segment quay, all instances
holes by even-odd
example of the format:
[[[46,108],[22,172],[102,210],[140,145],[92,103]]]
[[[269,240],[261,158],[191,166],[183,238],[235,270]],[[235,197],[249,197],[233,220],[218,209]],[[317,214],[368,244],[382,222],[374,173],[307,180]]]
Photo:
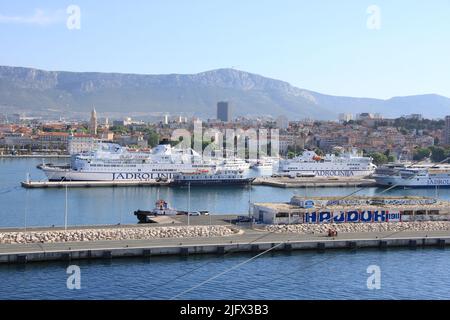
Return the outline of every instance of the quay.
[[[170,182],[166,182],[144,181],[146,180],[138,181],[126,181],[118,180],[116,181],[25,181],[21,182],[22,187],[29,189],[42,188],[61,188],[65,187],[72,188],[98,187],[118,187],[141,186],[168,186]]]
[[[277,177],[265,177],[256,179],[250,184],[283,188],[311,188],[334,187],[372,187],[376,186],[375,180],[366,178],[299,178]],[[132,181],[126,181],[118,180],[116,181],[25,181],[21,182],[22,187],[31,189],[36,188],[44,188],[83,187],[118,187],[141,186],[170,186],[170,182],[164,181],[159,182],[142,180]]]
[[[263,178],[258,178],[251,184],[256,185],[260,185],[283,188],[319,188],[326,187],[355,187],[359,188],[364,187],[375,187],[376,183],[374,179],[359,177],[297,177],[293,178],[287,177],[261,177]]]
[[[70,158],[70,155],[59,155],[39,154],[28,154],[18,155],[4,154],[0,154],[0,158],[18,159],[23,158],[59,158],[63,159]]]
[[[0,244],[0,264],[18,264],[49,261],[73,261],[87,259],[104,259],[134,257],[155,257],[153,256],[208,254],[223,255],[235,253],[274,251],[312,250],[321,252],[325,250],[340,249],[356,250],[360,248],[378,248],[384,250],[391,247],[403,247],[413,249],[424,247],[432,247],[443,248],[450,245],[450,230],[430,231],[414,231],[410,230],[398,232],[387,231],[377,232],[354,232],[340,233],[335,237],[329,237],[323,234],[278,233],[269,231],[260,225],[254,226],[245,223],[240,225],[233,224],[232,228],[240,231],[229,235],[223,236],[181,237],[171,237],[146,239],[109,240],[66,242],[47,242],[15,244]],[[234,216],[217,216],[210,217],[205,216],[197,217],[191,217],[191,226],[195,225],[204,227],[211,223],[224,226],[230,225],[229,220]],[[186,226],[186,217],[173,217],[179,220],[182,225]],[[157,224],[144,225],[150,229],[162,227]],[[126,226],[108,226],[112,229],[120,229]],[[137,228],[143,225],[127,226]],[[95,228],[86,225],[85,228]],[[49,228],[32,230],[47,230]],[[18,230],[9,230],[13,232]]]

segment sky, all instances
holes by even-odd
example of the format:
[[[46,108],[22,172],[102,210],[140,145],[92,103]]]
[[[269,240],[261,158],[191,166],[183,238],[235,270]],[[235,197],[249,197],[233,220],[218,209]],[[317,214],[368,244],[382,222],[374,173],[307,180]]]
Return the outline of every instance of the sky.
[[[0,65],[32,67],[48,70],[113,72],[153,74],[180,73],[196,73],[219,68],[234,68],[286,81],[298,87],[332,95],[379,98],[430,93],[435,93],[450,97],[450,0],[419,1],[403,0],[316,0],[128,0],[57,0],[0,0]]]

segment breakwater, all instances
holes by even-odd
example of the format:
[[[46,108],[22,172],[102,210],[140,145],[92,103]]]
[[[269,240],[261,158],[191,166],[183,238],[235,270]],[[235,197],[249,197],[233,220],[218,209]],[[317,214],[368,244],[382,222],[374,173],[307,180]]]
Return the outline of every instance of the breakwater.
[[[230,227],[213,225],[211,226],[188,226],[166,227],[156,227],[110,228],[98,229],[60,230],[17,232],[0,232],[0,244],[21,244],[44,243],[73,242],[81,242],[111,240],[142,240],[164,238],[181,238],[204,237],[222,237],[232,235],[238,233],[238,230]]]
[[[450,231],[450,221],[421,221],[419,222],[396,222],[388,223],[390,222],[370,223],[335,223],[313,224],[303,224],[281,225],[269,225],[264,227],[264,230],[271,232],[282,233],[317,234],[326,234],[330,228],[334,229],[339,233],[349,233],[392,232],[396,232],[413,231],[417,232],[436,231]]]
[[[279,226],[266,226],[266,228],[281,228],[277,230],[268,231],[263,228],[254,229],[246,227],[239,228],[227,226],[221,226],[213,237],[208,231],[213,231],[207,226],[199,229],[193,226],[189,227],[191,232],[196,230],[201,232],[191,233],[190,237],[173,236],[169,237],[151,236],[144,238],[140,236],[115,241],[117,234],[103,235],[102,240],[82,241],[72,241],[77,238],[69,238],[65,235],[64,241],[54,242],[44,236],[43,242],[36,242],[36,238],[28,241],[10,237],[8,244],[0,243],[0,263],[19,263],[50,261],[65,261],[89,259],[104,259],[130,257],[145,257],[175,255],[184,256],[194,254],[211,254],[222,255],[230,253],[245,252],[255,253],[265,251],[317,250],[321,251],[331,249],[347,249],[354,250],[359,248],[418,247],[436,246],[442,248],[450,244],[450,233],[446,226],[440,225],[439,229],[433,224],[432,230],[422,231],[416,231],[412,228],[395,232],[391,231],[361,232],[346,232],[343,228],[337,237],[329,237],[319,231],[312,233],[296,232],[292,228],[288,233]],[[162,231],[162,227],[146,227],[150,233],[157,230]],[[180,229],[176,229],[182,233],[190,231],[188,229]],[[290,229],[295,226],[285,226]],[[26,243],[17,243],[18,240]]]

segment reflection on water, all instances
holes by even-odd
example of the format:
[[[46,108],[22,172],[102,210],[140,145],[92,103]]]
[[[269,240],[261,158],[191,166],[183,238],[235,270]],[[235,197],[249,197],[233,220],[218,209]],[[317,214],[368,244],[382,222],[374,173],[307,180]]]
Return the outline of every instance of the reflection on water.
[[[44,179],[44,174],[35,166],[43,161],[39,159],[0,159],[0,223],[0,227],[39,226],[64,225],[65,189],[24,189],[20,186],[20,182],[25,179],[27,171],[34,180]],[[122,188],[79,188],[69,189],[68,199],[69,217],[69,225],[99,224],[135,223],[137,218],[131,213],[138,209],[151,209],[158,198],[162,198],[169,202],[172,207],[182,210],[186,210],[188,201],[188,193],[186,187],[171,188],[167,187],[126,187]],[[261,186],[246,187],[228,186],[221,187],[213,186],[209,187],[191,187],[191,210],[207,210],[214,213],[229,213],[248,214],[249,202],[278,202],[287,201],[294,195],[314,196],[337,195],[346,195],[358,189],[354,188],[277,188]],[[395,195],[421,195],[434,197],[437,191],[433,189],[396,189],[384,194]],[[375,195],[382,189],[372,188],[367,188],[357,194]],[[450,189],[439,189],[439,196],[446,199],[450,199]],[[60,159],[50,160],[54,163],[65,161]]]
[[[438,249],[393,249],[389,250],[330,251],[321,254],[310,252],[274,253],[263,256],[225,274],[180,297],[180,299],[383,299],[450,299],[450,275],[448,271],[450,256],[446,250]],[[202,256],[145,258],[89,261],[76,261],[81,270],[81,290],[68,290],[66,286],[68,263],[38,263],[21,266],[0,266],[0,275],[2,282],[1,299],[168,299],[250,258],[250,254],[233,254],[226,257],[212,255]],[[378,265],[381,270],[381,290],[371,290],[367,289],[368,265]]]

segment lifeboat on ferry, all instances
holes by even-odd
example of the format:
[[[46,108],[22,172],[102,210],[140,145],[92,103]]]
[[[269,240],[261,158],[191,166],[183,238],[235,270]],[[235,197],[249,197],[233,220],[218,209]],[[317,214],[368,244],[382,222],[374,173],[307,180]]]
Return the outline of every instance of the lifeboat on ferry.
[[[316,155],[316,156],[313,157],[313,160],[316,161],[321,161],[322,159],[322,157]]]

